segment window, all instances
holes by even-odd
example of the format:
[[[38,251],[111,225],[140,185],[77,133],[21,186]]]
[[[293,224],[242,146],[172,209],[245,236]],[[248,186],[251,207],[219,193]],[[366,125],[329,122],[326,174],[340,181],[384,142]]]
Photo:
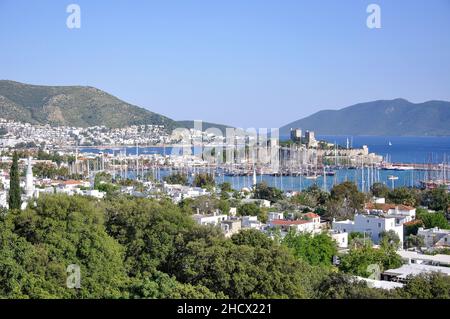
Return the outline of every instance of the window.
[[[378,228],[381,228],[381,223],[378,223]]]

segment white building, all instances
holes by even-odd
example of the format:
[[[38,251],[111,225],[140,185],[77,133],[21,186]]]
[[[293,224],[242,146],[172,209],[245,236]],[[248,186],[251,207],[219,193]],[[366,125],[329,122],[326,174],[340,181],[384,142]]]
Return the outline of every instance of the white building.
[[[299,233],[303,233],[306,232],[314,234],[315,233],[320,233],[322,230],[320,220],[320,216],[313,213],[309,213],[304,215],[304,219],[296,220],[287,220],[273,219],[268,222],[268,226],[272,228],[280,228],[282,231],[287,232],[292,229]]]
[[[441,248],[450,247],[450,230],[437,228],[437,227],[429,229],[425,229],[421,227],[421,228],[418,229],[417,235],[422,237],[424,239],[424,243],[427,248]]]
[[[199,187],[193,187],[177,184],[164,184],[164,189],[165,193],[169,195],[175,203],[177,203],[184,199],[189,198],[194,198],[202,196],[205,196],[210,194],[207,190]]]
[[[348,248],[348,234],[347,232],[343,232],[332,230],[331,231],[330,229],[329,234],[331,237],[336,243],[339,249],[340,248],[344,249]]]
[[[281,212],[269,212],[268,215],[268,219],[269,221],[278,220],[283,220],[284,218],[284,214]]]
[[[354,221],[349,220],[341,221],[333,221],[332,225],[332,229],[339,232],[344,232],[351,233],[356,232],[363,233],[370,237],[374,244],[379,244],[381,237],[382,232],[387,232],[391,230],[395,232],[398,236],[402,246],[403,244],[403,225],[396,225],[396,218],[394,217],[380,215],[374,214],[356,214],[354,220]]]
[[[370,203],[366,204],[364,209],[367,214],[374,213],[384,214],[385,216],[394,217],[396,218],[396,225],[402,225],[406,222],[414,221],[416,217],[416,209],[407,205],[387,204],[383,202],[384,199],[377,198],[374,203]]]
[[[32,159],[30,156],[28,159],[26,176],[25,187],[25,193],[28,198],[30,198],[34,196],[34,192],[35,190],[34,185],[34,181],[32,169]]]
[[[228,216],[223,214],[218,214],[215,212],[212,214],[205,215],[203,214],[196,214],[192,216],[195,221],[200,225],[211,225],[215,226],[219,225],[222,221],[226,221],[228,218]]]
[[[439,254],[433,255],[422,254],[414,251],[400,250],[396,252],[401,257],[403,261],[409,264],[422,264],[438,266],[443,266],[450,267],[450,255]]]
[[[232,220],[230,219],[226,220],[225,220],[220,223],[220,226],[225,236],[226,237],[230,237],[234,234],[238,233],[241,229],[241,220],[235,219]]]
[[[402,282],[402,283],[406,282],[409,276],[415,276],[426,273],[438,272],[446,276],[450,276],[450,267],[435,266],[420,264],[405,264],[400,267],[395,269],[391,269],[387,270],[382,273],[382,280],[389,281]]]
[[[88,190],[82,191],[82,193],[80,194],[87,196],[91,196],[95,198],[101,199],[105,197],[106,193],[95,189],[91,189],[93,190]]]
[[[241,227],[247,229],[261,229],[262,225],[262,223],[258,220],[257,216],[243,216],[241,219]]]
[[[8,192],[6,191],[0,191],[0,207],[5,208],[9,208],[8,199]]]

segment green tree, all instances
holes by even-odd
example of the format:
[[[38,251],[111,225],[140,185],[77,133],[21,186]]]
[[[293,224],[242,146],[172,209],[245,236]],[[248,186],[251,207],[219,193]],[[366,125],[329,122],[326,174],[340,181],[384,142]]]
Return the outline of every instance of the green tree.
[[[266,182],[262,182],[255,185],[254,196],[255,199],[262,199],[267,200],[273,203],[277,202],[279,200],[283,199],[283,192],[280,190],[274,187],[270,187]]]
[[[258,216],[258,219],[263,223],[267,221],[267,211],[255,203],[244,203],[237,207],[237,215],[240,216]]]
[[[225,182],[219,185],[221,192],[232,192],[233,190],[231,184],[229,182]]]
[[[447,191],[445,187],[439,187],[425,192],[422,199],[422,204],[430,209],[437,211],[446,211],[450,205],[450,196]]]
[[[190,216],[183,214],[177,206],[166,200],[156,201],[156,200],[140,198],[129,198],[122,196],[110,199],[106,204],[106,228],[109,234],[125,247],[125,261],[130,267],[130,276],[136,276],[140,275],[144,276],[151,275],[155,269],[159,269],[174,249],[174,239],[195,226]]]
[[[20,175],[18,163],[19,158],[17,152],[14,152],[12,164],[10,171],[10,187],[8,200],[9,208],[12,209],[20,209],[21,207],[21,198],[20,179]]]
[[[168,273],[175,275],[179,282],[203,286],[215,293],[223,292],[227,297],[234,298],[308,298],[312,290],[308,277],[311,271],[309,266],[296,260],[288,250],[284,247],[276,245],[268,249],[261,247],[255,247],[247,245],[236,245],[230,240],[215,238],[203,238],[188,236],[182,236],[177,243],[178,248],[168,262],[169,268]]]
[[[385,184],[381,183],[377,182],[379,183],[375,183],[371,186],[370,190],[373,196],[382,198],[386,198],[389,194],[390,190]]]
[[[313,236],[308,233],[302,234],[298,234],[291,230],[282,241],[282,243],[293,250],[295,256],[307,262],[311,265],[331,266],[333,257],[337,254],[337,246],[335,241],[325,233],[317,234]]]
[[[443,229],[449,229],[450,225],[446,218],[445,214],[441,212],[433,212],[431,213],[426,210],[422,209],[417,209],[416,214],[416,219],[421,220],[425,228],[432,228],[437,227]]]
[[[385,299],[389,296],[387,292],[381,289],[369,288],[366,282],[358,280],[355,278],[346,274],[340,273],[332,273],[324,279],[316,289],[316,297],[320,299]]]
[[[176,184],[187,185],[188,183],[188,179],[187,175],[178,172],[165,177],[164,176],[164,181],[168,183],[169,184]]]
[[[450,277],[437,272],[433,272],[431,273],[421,274],[413,277],[409,277],[406,282],[405,286],[398,292],[402,298],[415,299],[450,299]]]
[[[401,244],[400,239],[396,232],[392,230],[390,230],[386,232],[385,231],[380,233],[381,238],[380,243],[381,248],[386,250],[390,249],[394,250],[398,250],[400,248]]]
[[[365,195],[357,190],[357,186],[352,182],[348,181],[334,186],[331,190],[330,195],[330,199],[327,204],[328,209],[327,214],[334,218],[344,219],[347,218],[352,218],[357,211],[362,209],[364,205],[365,201]]]
[[[377,264],[380,268],[381,271],[402,266],[402,262],[400,257],[393,249],[381,249],[383,248],[375,249],[368,245],[358,248],[351,248],[349,252],[341,257],[341,262],[339,266],[340,270],[346,273],[352,274],[357,276],[368,277],[371,273],[369,269],[369,265]]]
[[[273,240],[271,239],[265,234],[258,230],[252,229],[247,230],[243,230],[238,233],[233,235],[230,239],[237,245],[247,245],[253,247],[258,247],[268,249],[270,249],[274,244]]]
[[[424,241],[423,237],[412,234],[408,236],[407,236],[405,240],[405,247],[409,249],[410,248],[419,248],[424,246]]]
[[[194,188],[195,187],[199,187],[209,189],[213,189],[211,188],[215,187],[215,182],[214,177],[212,174],[204,173],[200,173],[196,175],[195,175],[193,183]]]
[[[398,188],[394,188],[396,189],[390,191],[388,195],[387,201],[392,203],[405,205],[413,207],[416,207],[420,201],[420,194],[417,190],[410,188],[404,187],[400,187]]]
[[[28,272],[29,282],[25,281],[26,285],[21,285],[16,292],[32,298],[121,298],[127,296],[128,279],[123,261],[123,248],[112,238],[106,233],[103,223],[103,211],[96,202],[85,197],[61,195],[43,195],[36,201],[36,205],[30,205],[25,211],[16,211],[7,216],[6,224],[10,223],[11,229],[18,238],[18,242],[26,248],[27,254],[25,261],[20,255],[15,261]],[[79,265],[81,273],[81,287],[77,289],[67,289],[66,284],[67,275],[66,268],[72,264]],[[9,276],[4,270],[0,268],[0,273]]]

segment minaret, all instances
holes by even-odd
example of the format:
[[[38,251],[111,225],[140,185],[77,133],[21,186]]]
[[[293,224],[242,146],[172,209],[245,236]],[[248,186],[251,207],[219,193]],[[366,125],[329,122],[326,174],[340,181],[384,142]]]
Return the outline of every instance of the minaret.
[[[29,199],[30,198],[33,196],[34,192],[33,171],[32,173],[32,158],[30,157],[29,156],[28,161],[26,176],[26,183],[25,187],[26,195]]]
[[[256,170],[254,166],[253,171],[253,187],[256,187],[257,181]]]

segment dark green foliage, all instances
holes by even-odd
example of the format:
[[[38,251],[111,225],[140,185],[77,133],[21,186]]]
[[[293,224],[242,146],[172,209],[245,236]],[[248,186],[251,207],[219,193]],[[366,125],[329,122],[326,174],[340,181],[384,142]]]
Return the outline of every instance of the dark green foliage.
[[[50,196],[41,196],[36,205],[25,210],[8,214],[2,222],[2,227],[6,227],[6,236],[11,238],[2,237],[2,248],[10,247],[9,262],[0,266],[0,280],[7,281],[5,297],[11,294],[22,297],[39,298],[118,298],[126,296],[126,289],[128,282],[123,261],[123,248],[107,234],[103,225],[103,212],[92,202],[87,198],[54,195]],[[79,266],[81,270],[81,289],[70,289],[66,287],[67,275],[66,270],[71,263]],[[17,284],[8,272],[13,270],[19,278]]]
[[[169,184],[176,184],[187,185],[188,183],[188,177],[184,174],[178,172],[165,177],[164,176],[164,181]]]
[[[21,198],[20,179],[20,175],[18,163],[18,156],[17,152],[14,152],[12,165],[10,171],[10,187],[8,200],[9,208],[12,209],[20,209],[21,207]]]
[[[425,228],[432,228],[437,227],[443,229],[450,229],[450,225],[446,218],[444,213],[440,212],[433,212],[431,213],[423,209],[417,209],[416,214],[416,219],[421,220]]]
[[[445,187],[442,187],[426,191],[424,194],[422,198],[422,205],[427,206],[429,209],[437,211],[446,211],[447,209],[450,205],[450,194],[446,191]]]
[[[59,168],[54,165],[53,165],[46,163],[36,163],[32,168],[34,176],[45,178],[55,179],[56,178],[68,178],[69,176],[69,171],[67,167],[63,167]]]
[[[365,195],[357,190],[357,186],[352,182],[348,181],[343,183],[336,185],[331,189],[330,195],[330,199],[327,204],[327,215],[334,218],[341,219],[353,218],[355,213],[363,208],[365,200]]]
[[[257,199],[262,199],[267,200],[273,203],[277,202],[279,200],[283,199],[283,195],[282,191],[274,187],[272,187],[268,186],[266,182],[262,182],[257,184],[256,184],[254,192],[254,198]]]
[[[233,192],[233,191],[231,183],[227,182],[225,182],[219,185],[219,187],[221,192]]]
[[[193,227],[193,220],[189,217],[181,213],[175,205],[167,201],[162,201],[158,202],[153,200],[135,198],[131,200],[125,197],[118,197],[108,202],[106,206],[106,225],[108,233],[116,239],[126,248],[125,258],[126,262],[130,267],[130,273],[134,276],[139,274],[147,276],[153,272],[174,250],[174,238]]]
[[[388,197],[389,191],[390,193],[390,188],[384,184],[382,183],[375,183],[371,186],[370,190],[373,196],[378,197],[384,198]]]
[[[368,269],[369,265],[377,264],[380,268],[381,271],[400,267],[402,263],[401,259],[394,249],[386,248],[388,249],[381,248],[377,249],[365,244],[363,247],[351,248],[349,252],[341,257],[341,263],[338,268],[344,272],[358,276],[367,277],[371,274],[370,270]]]
[[[396,189],[390,191],[387,197],[387,201],[391,203],[397,204],[408,205],[406,206],[416,207],[420,202],[420,192],[416,189],[404,187],[400,187],[398,188],[394,188]]]
[[[273,240],[271,239],[265,234],[258,230],[252,229],[248,230],[244,230],[238,233],[233,235],[231,239],[235,245],[247,245],[253,247],[258,247],[267,249],[271,248],[274,244]]]
[[[298,194],[292,198],[292,202],[296,204],[304,205],[312,208],[317,207],[322,208],[327,202],[329,198],[329,193],[324,191],[315,184],[306,189],[306,190]]]
[[[266,222],[267,220],[267,214],[266,210],[262,208],[258,205],[255,203],[245,203],[238,206],[237,211],[237,215],[240,216],[258,216],[258,220],[262,222]]]
[[[316,236],[289,234],[281,243],[256,230],[244,230],[228,239],[224,237],[220,228],[196,225],[185,210],[166,200],[141,199],[124,196],[114,196],[105,201],[86,197],[59,195],[44,195],[24,211],[11,210],[6,214],[0,214],[0,298],[176,298],[180,299],[227,298],[449,298],[449,278],[434,274],[411,279],[405,288],[389,292],[373,289],[343,273],[336,273],[337,269],[330,264],[332,256],[336,253],[335,243],[327,234],[320,234]],[[383,269],[399,267],[399,260],[392,245],[382,245],[381,249],[366,247],[351,250],[349,254],[341,257],[341,271],[364,276],[368,275],[367,266],[376,262]],[[81,267],[81,289],[66,288],[67,267],[72,263]]]
[[[199,187],[209,189],[215,187],[215,182],[214,177],[212,174],[204,173],[199,173],[194,177],[193,186],[195,187]]]
[[[387,291],[380,289],[369,288],[366,282],[357,280],[350,275],[339,273],[333,273],[319,284],[317,291],[317,298],[324,299],[385,299],[389,296]]]
[[[419,228],[424,226],[422,221],[419,219],[417,219],[417,213],[419,210],[418,208],[416,211],[416,220],[415,220],[412,222],[405,224],[404,225],[404,235],[406,236],[413,235],[417,235],[418,230]]]
[[[193,285],[201,285],[216,293],[222,292],[230,298],[302,298],[309,297],[308,293],[309,289],[305,271],[308,266],[298,262],[285,247],[276,245],[268,249],[261,247],[255,247],[247,245],[236,245],[232,241],[221,239],[210,239],[200,238],[194,239],[180,238],[177,244],[176,258],[171,259],[169,263],[169,272],[175,275],[178,280],[184,283],[189,283]]]
[[[435,272],[433,273],[423,274],[413,277],[409,277],[407,282],[404,288],[398,291],[400,298],[427,299],[450,299],[450,277],[440,273]]]

